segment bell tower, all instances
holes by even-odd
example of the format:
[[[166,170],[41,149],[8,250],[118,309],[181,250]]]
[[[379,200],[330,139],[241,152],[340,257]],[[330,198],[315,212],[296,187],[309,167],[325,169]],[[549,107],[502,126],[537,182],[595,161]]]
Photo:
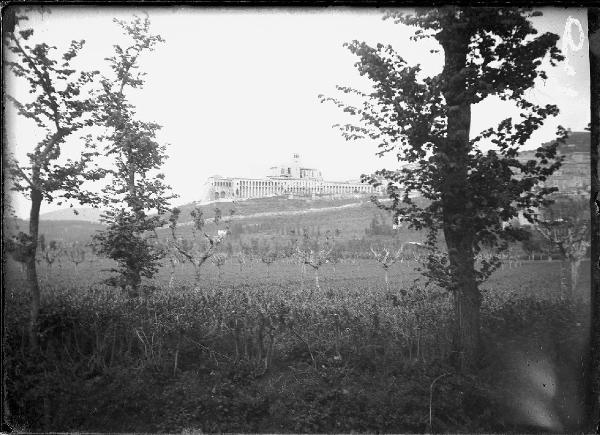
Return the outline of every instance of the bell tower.
[[[298,153],[294,153],[292,157],[292,161],[290,169],[291,169],[291,174],[290,174],[292,178],[300,178],[300,157]]]

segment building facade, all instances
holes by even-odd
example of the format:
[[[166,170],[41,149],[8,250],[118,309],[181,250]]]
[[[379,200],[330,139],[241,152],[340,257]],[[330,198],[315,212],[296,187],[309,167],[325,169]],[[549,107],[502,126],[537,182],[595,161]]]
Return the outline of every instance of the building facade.
[[[380,194],[382,189],[357,181],[338,182],[332,181],[324,181],[321,173],[318,169],[302,167],[298,153],[294,154],[290,164],[271,167],[269,175],[259,179],[235,177],[225,177],[217,176],[209,177],[206,183],[204,200],[235,199],[246,199],[285,195],[290,196],[343,196]]]

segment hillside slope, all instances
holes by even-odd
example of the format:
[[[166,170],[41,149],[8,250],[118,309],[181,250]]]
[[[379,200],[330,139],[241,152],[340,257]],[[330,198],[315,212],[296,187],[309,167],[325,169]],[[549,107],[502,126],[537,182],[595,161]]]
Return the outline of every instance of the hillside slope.
[[[344,239],[362,237],[376,214],[387,224],[391,225],[391,220],[366,198],[350,198],[331,200],[315,199],[262,198],[235,202],[218,202],[199,206],[207,220],[207,231],[215,230],[210,218],[214,217],[215,208],[219,208],[225,216],[229,214],[229,210],[235,210],[232,220],[232,228],[236,236],[241,235],[275,236],[288,234],[291,229],[298,230],[304,228],[322,231],[339,229]],[[94,233],[104,227],[101,223],[91,221],[68,219],[48,219],[45,214],[40,221],[40,234],[44,234],[46,240],[55,240],[67,243],[78,241],[84,243],[90,242]],[[191,221],[190,212],[196,204],[186,204],[180,207],[181,216],[178,234],[185,238],[191,232]],[[15,231],[17,225],[21,229],[27,228],[28,222],[18,219],[9,226],[9,232]],[[161,238],[169,238],[169,228],[164,228],[158,231]],[[52,217],[61,216],[56,212]]]
[[[100,216],[103,212],[103,210],[90,207],[83,207],[79,208],[68,208],[45,213],[40,214],[40,221],[76,221],[99,222]]]

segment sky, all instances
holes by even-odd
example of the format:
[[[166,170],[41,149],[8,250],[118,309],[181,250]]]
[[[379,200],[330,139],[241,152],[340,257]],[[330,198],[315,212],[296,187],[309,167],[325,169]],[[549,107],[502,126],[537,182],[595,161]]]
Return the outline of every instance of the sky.
[[[213,175],[251,177],[259,178],[267,174],[269,167],[290,161],[292,153],[299,153],[304,164],[321,170],[325,179],[330,181],[358,179],[361,174],[399,166],[394,156],[376,157],[377,145],[370,141],[347,142],[332,125],[350,120],[333,105],[320,103],[317,95],[338,96],[336,84],[368,89],[369,82],[358,74],[354,65],[356,59],[342,44],[353,40],[390,44],[411,64],[421,63],[425,75],[433,75],[442,70],[442,54],[429,53],[436,45],[434,41],[409,41],[413,29],[382,19],[382,9],[323,8],[307,9],[241,9],[172,7],[164,8],[115,8],[54,6],[46,9],[49,13],[30,12],[28,26],[33,27],[35,41],[44,41],[63,50],[73,40],[85,39],[86,43],[78,60],[80,68],[108,71],[105,58],[112,54],[113,45],[125,42],[112,18],[128,19],[135,15],[149,14],[152,32],[162,36],[166,41],[141,59],[141,70],[147,73],[145,87],[129,95],[141,119],[163,125],[157,139],[167,145],[168,159],[164,166],[166,181],[179,196],[173,203],[182,204],[199,199],[206,178]],[[562,111],[557,118],[549,120],[532,138],[526,147],[534,148],[554,137],[557,124],[581,132],[589,122],[589,75],[586,9],[544,8],[542,16],[533,22],[540,32],[550,31],[560,36],[559,47],[565,51],[568,60],[548,70],[548,79],[528,92],[528,99],[539,104],[556,103]],[[8,104],[5,118],[9,149],[22,159],[40,137],[35,125],[22,118]],[[471,136],[516,113],[510,103],[489,99],[473,107]],[[20,80],[5,74],[7,92],[21,99],[27,99],[26,88]],[[18,216],[27,217],[29,203],[23,198],[14,195],[14,207]],[[66,144],[65,156],[76,156],[82,144],[75,138]],[[54,204],[43,204],[42,213],[65,207]],[[584,33],[580,42],[579,23]]]

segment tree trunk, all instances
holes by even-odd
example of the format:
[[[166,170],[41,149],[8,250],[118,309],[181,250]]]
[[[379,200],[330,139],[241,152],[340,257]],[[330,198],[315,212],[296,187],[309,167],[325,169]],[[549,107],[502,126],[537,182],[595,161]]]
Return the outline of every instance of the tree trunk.
[[[171,289],[173,288],[174,279],[175,275],[175,267],[174,265],[170,274],[169,285],[168,283],[168,288]]]
[[[572,296],[570,292],[571,289],[567,272],[567,259],[562,259],[560,267],[560,289],[561,297],[569,298]]]
[[[471,145],[469,139],[471,116],[471,107],[466,94],[466,86],[464,69],[468,51],[469,35],[443,31],[436,36],[445,51],[445,63],[443,73],[443,93],[447,106],[447,137],[443,148],[439,154],[445,177],[442,184],[443,229],[452,271],[452,289],[454,296],[455,320],[454,343],[458,366],[462,371],[475,366],[478,359],[480,346],[480,294],[476,279],[473,246],[473,237],[470,224],[475,205],[470,202],[468,175],[468,162]]]
[[[389,282],[388,269],[384,270],[385,278],[386,291],[389,293]]]
[[[195,284],[196,286],[199,285],[201,277],[201,265],[194,264],[194,272]]]
[[[454,345],[457,365],[462,369],[468,369],[474,367],[479,357],[480,343],[480,314],[481,298],[475,277],[473,252],[470,238],[462,237],[458,234],[448,234],[446,238],[448,247],[450,264],[455,271],[453,279],[454,283],[453,291],[455,318]]]
[[[26,275],[30,293],[30,319],[29,336],[30,346],[32,350],[37,350],[39,345],[38,337],[40,304],[40,291],[37,273],[36,262],[36,258],[39,227],[39,215],[42,199],[42,193],[36,189],[32,189],[31,196],[31,204],[29,228],[30,244],[27,248],[26,271]]]
[[[577,288],[577,284],[581,259],[570,259],[570,293],[571,297],[578,298]]]

